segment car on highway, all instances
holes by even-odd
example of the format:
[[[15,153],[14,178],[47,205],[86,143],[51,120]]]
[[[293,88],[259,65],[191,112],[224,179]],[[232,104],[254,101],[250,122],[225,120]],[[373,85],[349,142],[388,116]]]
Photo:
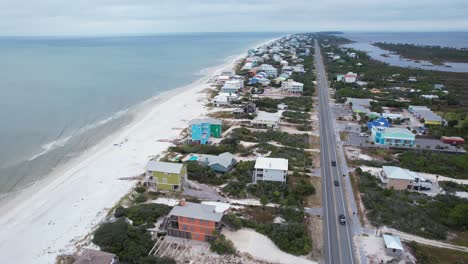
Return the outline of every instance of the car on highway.
[[[333,166],[336,166],[336,161],[331,161],[331,165]]]
[[[344,215],[345,214],[340,214],[339,216],[339,220],[340,224],[345,225],[346,223],[346,219]]]
[[[339,182],[336,180],[335,179],[334,184],[335,186],[339,186]]]

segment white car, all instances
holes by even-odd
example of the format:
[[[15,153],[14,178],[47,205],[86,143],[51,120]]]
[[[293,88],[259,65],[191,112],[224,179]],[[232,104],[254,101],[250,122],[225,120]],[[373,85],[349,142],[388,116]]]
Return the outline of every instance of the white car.
[[[369,135],[366,133],[360,133],[359,136],[362,137],[366,137]]]

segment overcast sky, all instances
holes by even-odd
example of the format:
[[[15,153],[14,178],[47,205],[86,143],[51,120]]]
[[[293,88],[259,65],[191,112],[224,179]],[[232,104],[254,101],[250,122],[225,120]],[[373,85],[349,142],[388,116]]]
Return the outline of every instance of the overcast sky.
[[[468,0],[296,0],[128,0],[0,0],[0,35],[98,35],[107,34],[145,34],[165,32],[218,32],[241,31],[278,31],[282,32],[332,30],[359,31],[468,31]]]

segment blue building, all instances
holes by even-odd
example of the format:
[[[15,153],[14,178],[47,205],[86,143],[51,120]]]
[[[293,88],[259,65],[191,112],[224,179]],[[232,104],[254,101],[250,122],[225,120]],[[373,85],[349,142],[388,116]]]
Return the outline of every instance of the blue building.
[[[222,121],[218,119],[210,118],[203,119],[195,119],[190,122],[191,130],[191,142],[199,144],[208,144],[210,137],[220,138],[222,135]]]
[[[367,125],[370,131],[371,130],[373,126],[382,127],[389,127],[390,125],[389,121],[385,118],[381,117],[373,121],[368,122]]]
[[[396,128],[376,126],[372,126],[371,133],[371,138],[376,144],[396,146],[405,147],[410,147],[414,146],[415,142],[415,136],[412,132],[407,129],[401,128]]]

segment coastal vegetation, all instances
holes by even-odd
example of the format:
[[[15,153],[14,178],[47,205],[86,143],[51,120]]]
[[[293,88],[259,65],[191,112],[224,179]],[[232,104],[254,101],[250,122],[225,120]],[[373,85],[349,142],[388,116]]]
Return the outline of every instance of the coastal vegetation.
[[[169,206],[161,204],[138,204],[140,205],[135,205],[125,208],[121,206],[116,208],[114,215],[116,218],[125,217],[131,220],[134,226],[144,225],[149,228],[154,227],[154,223],[156,223],[157,219],[168,214],[171,209]]]
[[[448,194],[442,194],[432,197],[420,193],[383,188],[377,178],[369,173],[357,168],[355,172],[357,175],[359,183],[359,190],[362,194],[362,200],[367,212],[367,216],[372,223],[377,226],[387,226],[395,228],[399,230],[432,239],[446,239],[449,231],[453,232],[466,230],[468,227],[468,200]]]
[[[122,263],[136,264],[145,263],[150,264],[154,263],[161,264],[172,264],[176,262],[169,258],[161,258],[154,256],[148,256],[148,253],[151,249],[154,243],[149,232],[143,227],[133,226],[126,223],[124,219],[119,219],[117,221],[100,225],[94,234],[93,243],[99,246],[101,250],[116,254]]]
[[[413,241],[406,243],[410,249],[413,256],[417,259],[419,263],[430,264],[462,264],[468,262],[468,253],[462,251],[454,250],[443,248],[434,247],[417,243]]]
[[[265,221],[264,218],[257,219],[253,218],[241,218],[231,214],[226,216],[227,220],[239,229],[243,227],[247,228],[251,228],[258,232],[267,236],[282,250],[288,253],[296,255],[304,255],[309,254],[312,248],[312,242],[307,229],[306,229],[304,221],[305,217],[303,212],[293,207],[282,207],[280,208],[269,208],[269,210],[273,210],[272,214],[281,216],[285,221],[282,223],[276,223],[270,220]],[[260,209],[266,212],[266,208]]]
[[[405,58],[416,60],[423,60],[430,61],[435,64],[440,64],[444,62],[455,62],[468,63],[468,49],[460,49],[449,47],[423,45],[405,44],[395,43],[377,42],[372,44],[378,47],[395,53]]]

